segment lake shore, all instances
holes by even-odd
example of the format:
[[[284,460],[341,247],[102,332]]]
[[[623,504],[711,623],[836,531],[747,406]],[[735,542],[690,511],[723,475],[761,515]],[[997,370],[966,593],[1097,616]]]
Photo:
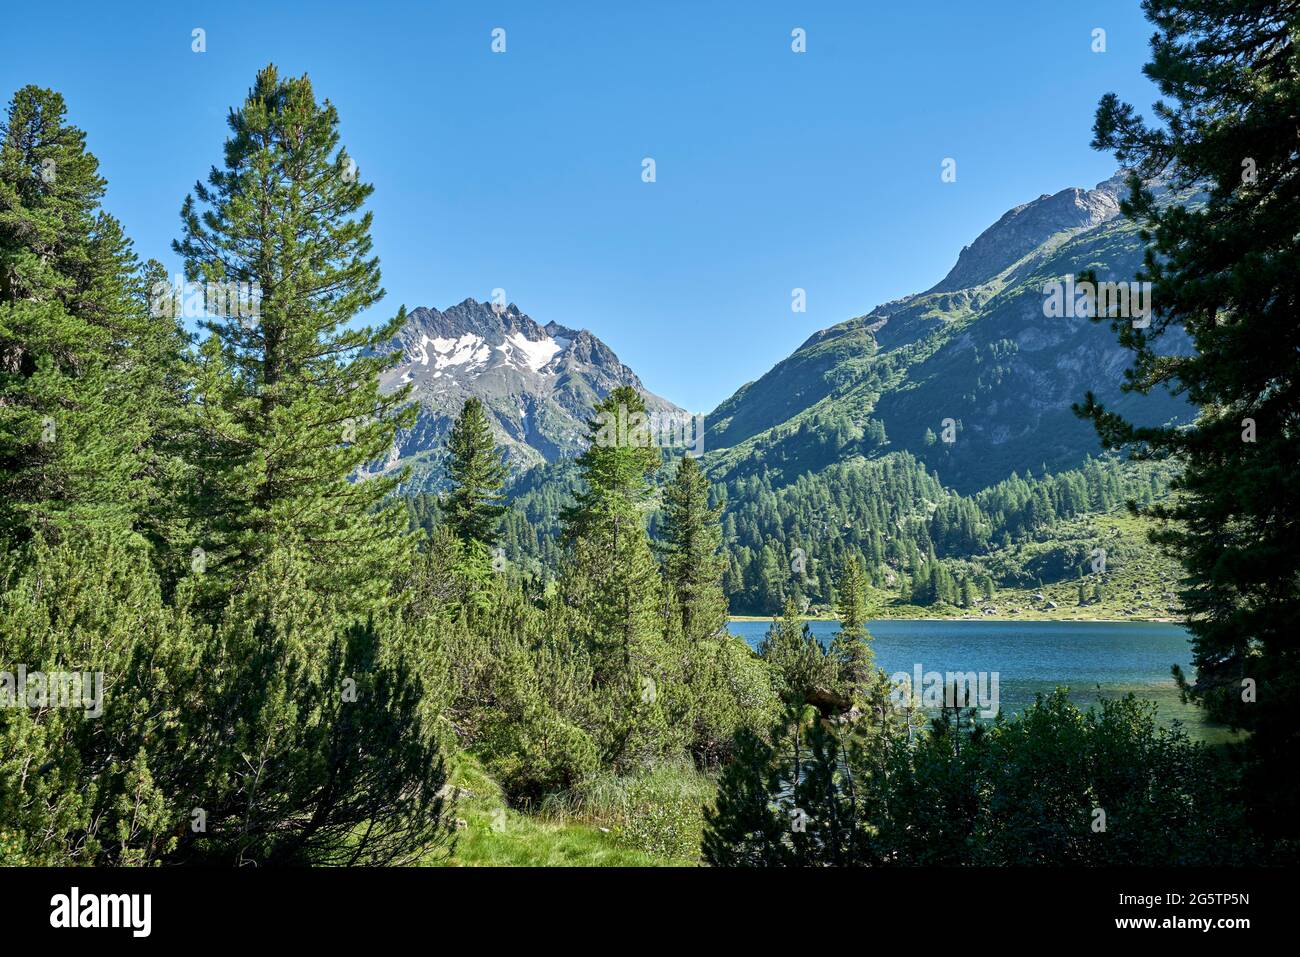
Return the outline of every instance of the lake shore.
[[[896,616],[879,616],[869,619],[873,621],[921,621],[934,622],[957,621],[1020,622],[1048,623],[1053,622],[1077,622],[1118,624],[1129,623],[1159,623],[1180,624],[1182,619],[1171,617],[1135,617],[1113,618],[1066,616],[1058,617],[1010,616],[953,615],[949,616],[922,616],[898,615]],[[761,616],[729,615],[729,621],[770,621],[783,616],[777,615]],[[799,615],[799,621],[836,621],[836,617],[830,616]]]

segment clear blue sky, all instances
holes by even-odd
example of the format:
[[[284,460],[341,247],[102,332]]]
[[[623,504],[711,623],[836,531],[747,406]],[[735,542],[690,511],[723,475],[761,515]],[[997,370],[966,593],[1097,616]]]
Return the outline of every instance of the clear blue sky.
[[[1095,102],[1110,90],[1147,109],[1156,91],[1140,74],[1152,30],[1134,0],[929,0],[925,2],[710,3],[272,2],[110,2],[100,1],[14,6],[0,36],[0,95],[29,82],[61,90],[109,181],[108,206],[123,222],[141,254],[178,266],[170,250],[182,198],[221,156],[227,110],[242,99],[261,64],[309,75],[341,113],[343,137],[364,178],[374,183],[375,237],[391,316],[400,303],[441,307],[500,288],[534,319],[590,328],[639,373],[649,388],[695,411],[705,411],[788,354],[811,333],[938,281],[962,247],[1012,205],[1070,186],[1091,186],[1113,173],[1113,160],[1088,148]],[[793,287],[807,289],[807,313],[791,313]],[[957,183],[940,182],[943,158],[957,159]],[[1094,27],[1107,30],[1107,53],[1090,52]],[[658,182],[642,183],[641,160],[655,158]],[[807,53],[790,51],[795,26],[807,31]],[[506,29],[506,53],[491,52],[491,30]],[[207,53],[190,51],[194,27],[206,30]]]

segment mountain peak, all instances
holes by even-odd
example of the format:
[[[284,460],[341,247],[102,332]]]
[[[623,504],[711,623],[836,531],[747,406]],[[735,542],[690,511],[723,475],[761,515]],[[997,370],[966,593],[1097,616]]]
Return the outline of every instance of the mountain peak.
[[[1053,194],[1044,194],[1034,200],[1012,208],[962,250],[954,267],[930,292],[948,292],[972,288],[987,282],[1058,234],[1076,232],[1095,227],[1119,214],[1118,194],[1123,185],[1113,176],[1090,191],[1072,186]]]
[[[443,310],[422,306],[413,310],[388,347],[401,355],[398,363],[381,375],[381,388],[389,392],[408,385],[420,411],[415,427],[399,437],[388,467],[409,463],[416,465],[413,485],[436,484],[436,466],[441,460],[443,439],[467,397],[476,396],[487,406],[498,439],[513,464],[522,468],[574,454],[581,449],[594,404],[619,385],[631,385],[644,395],[651,410],[676,410],[676,406],[644,390],[639,378],[601,340],[587,330],[575,330],[553,321],[543,327],[512,303],[505,306],[468,298]]]
[[[745,385],[707,416],[711,474],[726,479],[762,474],[778,484],[831,464],[905,451],[941,474],[948,486],[971,491],[1029,469],[1073,467],[1098,448],[1096,433],[1071,410],[1087,392],[1142,425],[1186,421],[1192,409],[1182,398],[1158,390],[1139,398],[1121,391],[1129,355],[1108,326],[1083,317],[1050,318],[1044,310],[1044,285],[1087,269],[1121,280],[1137,275],[1145,252],[1138,233],[1118,213],[1126,182],[1118,175],[1090,190],[1071,188],[1038,198],[1009,210],[962,252],[948,277],[930,291],[903,297],[816,333],[755,382]]]

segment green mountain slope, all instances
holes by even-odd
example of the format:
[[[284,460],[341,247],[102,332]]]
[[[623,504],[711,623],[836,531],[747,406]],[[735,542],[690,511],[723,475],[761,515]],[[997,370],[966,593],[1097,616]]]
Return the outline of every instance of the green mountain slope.
[[[853,456],[909,451],[958,490],[973,491],[1019,470],[1072,467],[1097,450],[1095,434],[1069,408],[1090,388],[1112,406],[1141,421],[1160,422],[1188,418],[1190,407],[1170,395],[1132,398],[1119,393],[1127,360],[1108,325],[1083,318],[1048,318],[1044,313],[1044,284],[1091,269],[1103,280],[1130,280],[1141,263],[1142,247],[1134,227],[1117,215],[1117,182],[1108,180],[1093,191],[1066,190],[1011,211],[963,251],[950,274],[931,290],[880,306],[867,314],[819,332],[759,380],[745,386],[706,417],[710,473],[720,479],[776,470],[784,480]]]
[[[834,573],[851,553],[862,559],[882,613],[1084,617],[1166,617],[1175,568],[1146,542],[1147,528],[1124,512],[1126,501],[1148,502],[1167,495],[1173,472],[1166,466],[1123,462],[1099,449],[1094,433],[1070,409],[1090,389],[1137,421],[1185,421],[1191,408],[1174,396],[1126,397],[1119,392],[1127,359],[1107,324],[1045,315],[1046,284],[1092,269],[1100,280],[1130,281],[1141,263],[1142,245],[1135,229],[1118,215],[1118,181],[1110,180],[1092,190],[1068,189],[1012,209],[961,252],[951,272],[932,288],[815,333],[759,380],[744,385],[706,418],[704,467],[725,505],[726,580],[733,613],[769,615],[791,602],[816,615],[834,607]],[[561,457],[517,477],[503,531],[506,554],[544,586],[562,558],[557,539],[559,510],[570,501],[577,478],[570,460]],[[413,520],[428,525],[437,510],[424,498],[413,505]],[[667,452],[659,482],[672,474]]]

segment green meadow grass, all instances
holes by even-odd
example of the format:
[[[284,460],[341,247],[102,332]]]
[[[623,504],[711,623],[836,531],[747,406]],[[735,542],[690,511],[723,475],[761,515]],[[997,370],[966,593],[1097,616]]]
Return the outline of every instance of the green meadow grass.
[[[450,858],[427,862],[443,866],[485,866],[552,867],[556,866],[629,867],[697,866],[698,861],[654,855],[621,842],[616,829],[581,819],[575,814],[523,813],[507,807],[499,787],[472,755],[460,755],[449,779],[458,796],[454,815],[466,824],[457,833],[456,846]]]

